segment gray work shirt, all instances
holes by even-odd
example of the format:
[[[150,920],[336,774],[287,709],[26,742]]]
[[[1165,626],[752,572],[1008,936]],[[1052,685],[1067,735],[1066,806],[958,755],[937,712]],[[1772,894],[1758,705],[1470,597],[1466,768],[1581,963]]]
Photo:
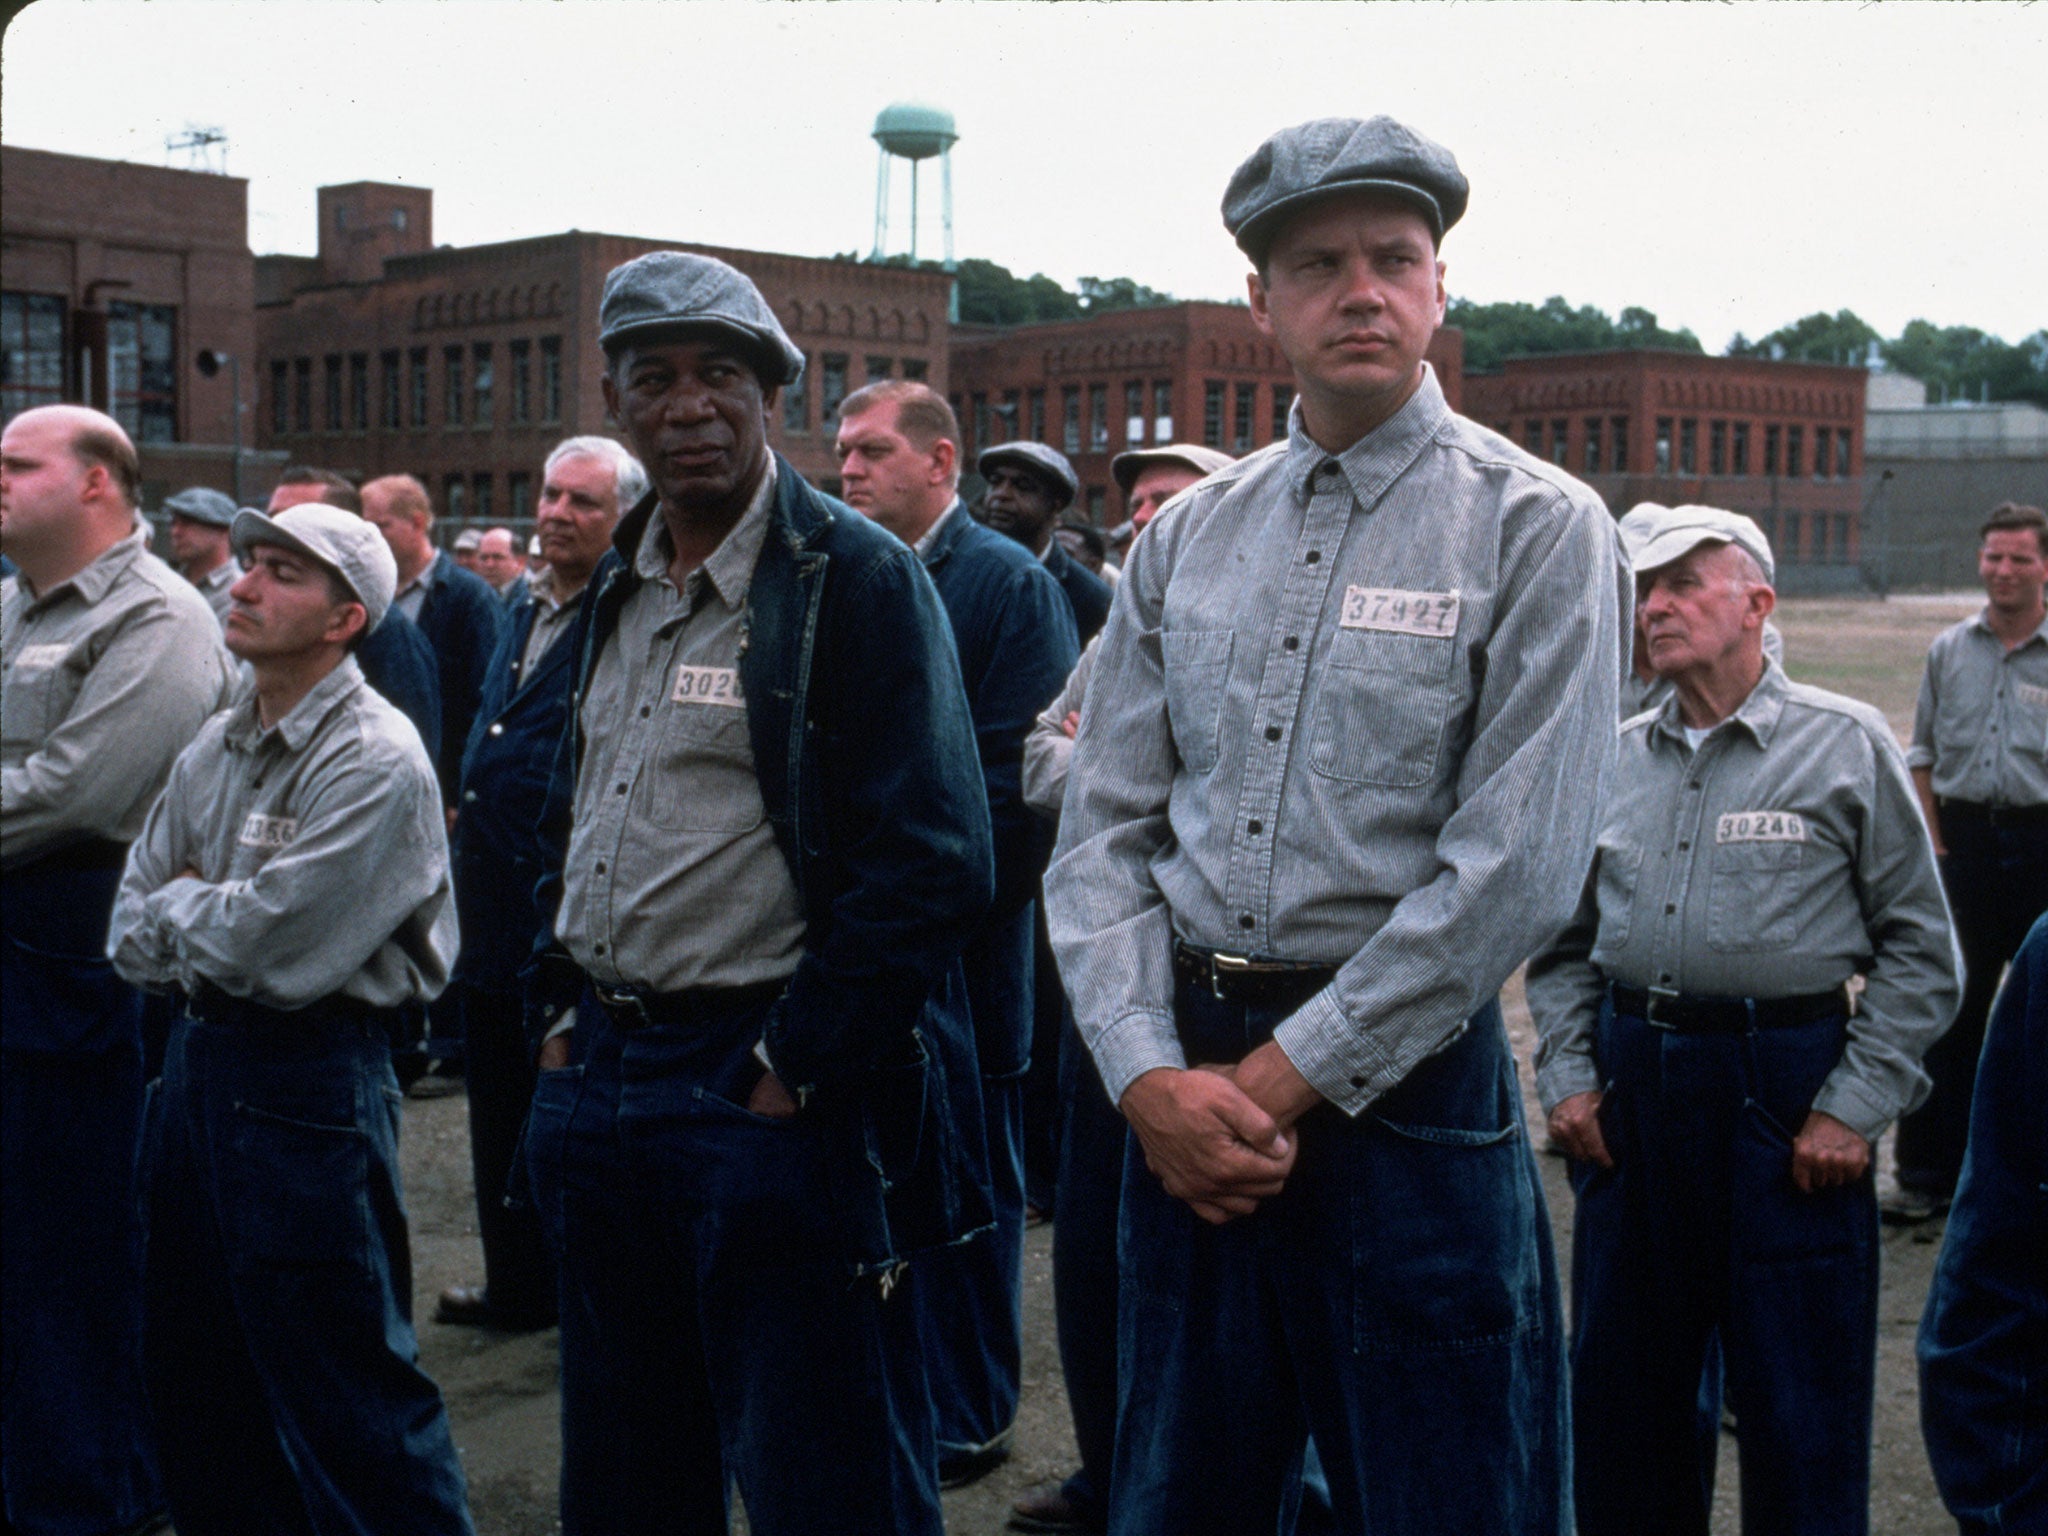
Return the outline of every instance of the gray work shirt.
[[[192,584],[212,610],[217,621],[224,625],[232,605],[230,590],[243,573],[234,559],[231,558]]]
[[[1601,793],[1614,759],[1618,692],[1630,633],[1632,589],[1613,519],[1589,488],[1449,410],[1432,374],[1395,416],[1336,458],[1306,436],[1297,404],[1289,436],[1181,493],[1132,547],[1087,691],[1055,859],[1046,881],[1050,932],[1078,1021],[1113,1099],[1147,1069],[1185,1065],[1173,1022],[1172,938],[1226,951],[1342,966],[1335,980],[1277,1028],[1274,1039],[1317,1091],[1354,1115],[1454,1037],[1522,960],[1567,920],[1592,848]]]
[[[554,645],[572,627],[585,588],[559,601],[554,598],[551,581],[543,581],[532,586],[530,597],[523,600],[532,602],[536,610],[519,663],[519,678],[526,679]]]
[[[406,618],[417,624],[425,600],[437,575],[438,559],[430,554],[427,563],[413,581],[396,593],[392,604],[403,612]]]
[[[438,781],[414,725],[366,683],[350,655],[271,728],[261,725],[253,690],[211,720],[178,761],[128,861],[110,925],[108,952],[119,974],[142,987],[193,989],[201,978],[235,997],[280,1009],[298,1009],[337,994],[383,1009],[435,998],[446,984],[459,935]]]
[[[1907,763],[1913,768],[1930,769],[1934,791],[1938,797],[1996,806],[2048,806],[2048,619],[2018,646],[2008,650],[1980,613],[1941,632],[1931,645],[1918,699]]]
[[[1049,817],[1057,817],[1061,811],[1069,775],[1074,742],[1063,727],[1067,716],[1082,709],[1101,636],[1097,635],[1085,646],[1059,695],[1038,717],[1025,742],[1022,779],[1022,799],[1035,810]]]
[[[664,992],[749,985],[790,976],[801,958],[804,926],[799,893],[768,821],[756,774],[739,674],[747,591],[769,524],[774,478],[772,466],[752,504],[710,557],[687,576],[680,596],[667,579],[673,545],[659,511],[649,521],[633,562],[642,583],[621,608],[618,626],[594,664],[579,716],[585,737],[555,934],[576,962],[599,984]]]
[[[1923,1100],[1929,1083],[1919,1059],[1949,1025],[1960,999],[1960,964],[1931,843],[1897,743],[1881,714],[1860,702],[1791,681],[1771,663],[1741,708],[1710,731],[1696,754],[1685,743],[1677,700],[1623,728],[1619,768],[1578,913],[1564,933],[1530,965],[1526,991],[1540,1036],[1537,1082],[1545,1107],[1603,1084],[1592,1050],[1600,999],[1607,982],[1701,998],[1785,997],[1829,991],[1861,972],[1867,979],[1844,1054],[1813,1105],[1869,1137]]]
[[[235,675],[216,619],[196,588],[147,551],[140,531],[118,541],[78,574],[38,596],[18,572],[0,584],[0,863],[10,868],[68,843],[93,839],[132,842],[176,757],[229,695]]]

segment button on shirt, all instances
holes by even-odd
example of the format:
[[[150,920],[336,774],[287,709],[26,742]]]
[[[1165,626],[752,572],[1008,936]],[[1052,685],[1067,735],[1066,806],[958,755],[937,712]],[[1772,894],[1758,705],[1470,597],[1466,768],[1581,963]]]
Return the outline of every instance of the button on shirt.
[[[743,986],[788,977],[801,959],[804,928],[799,895],[766,816],[756,774],[738,668],[744,643],[746,593],[768,528],[774,478],[772,468],[747,511],[706,562],[688,575],[680,596],[667,580],[672,545],[659,511],[649,521],[633,561],[641,583],[621,608],[617,628],[593,666],[579,717],[585,738],[555,934],[576,962],[598,983],[666,993],[695,988]]]
[[[229,994],[277,1009],[298,1009],[337,994],[382,1009],[434,998],[446,983],[459,941],[438,781],[416,730],[405,716],[368,686],[351,655],[281,720],[265,729],[252,691],[210,722],[179,759],[130,856],[110,923],[109,953],[121,975],[140,986],[193,989],[202,978]],[[175,878],[190,866],[199,878]]]
[[[1113,1099],[1144,1070],[1185,1065],[1172,1020],[1172,937],[1230,952],[1342,965],[1334,982],[1278,1027],[1274,1038],[1312,1086],[1354,1114],[1454,1036],[1524,958],[1567,918],[1592,849],[1600,792],[1611,763],[1633,594],[1612,518],[1591,490],[1449,410],[1432,374],[1395,416],[1335,459],[1307,437],[1297,405],[1289,437],[1187,490],[1133,546],[1090,682],[1047,893],[1050,931],[1079,1022]]]
[[[218,623],[197,589],[146,550],[139,532],[120,540],[75,576],[38,596],[18,572],[0,584],[0,862],[11,867],[64,844],[93,838],[131,842],[178,754],[228,696],[235,676]]]
[[[1883,716],[1859,702],[1790,681],[1773,663],[1739,710],[1709,732],[1696,753],[1686,745],[1677,699],[1624,728],[1617,774],[1578,916],[1529,969],[1528,998],[1539,1030],[1538,1085],[1545,1107],[1603,1084],[1592,1050],[1599,1001],[1607,983],[1702,998],[1785,997],[1831,991],[1859,972],[1867,978],[1843,1057],[1813,1105],[1869,1137],[1925,1098],[1928,1082],[1919,1059],[1951,1021],[1960,997],[1960,964],[1932,847],[1899,749]]]
[[[2008,650],[1980,613],[1943,631],[1932,643],[1919,695],[1907,762],[1912,768],[1931,769],[1933,788],[1938,797],[1996,806],[2048,806],[2048,619],[2018,646]]]

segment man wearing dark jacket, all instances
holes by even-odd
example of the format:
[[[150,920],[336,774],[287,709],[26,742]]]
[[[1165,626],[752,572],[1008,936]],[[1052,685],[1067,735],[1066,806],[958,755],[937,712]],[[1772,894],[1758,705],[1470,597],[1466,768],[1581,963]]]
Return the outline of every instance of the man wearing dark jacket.
[[[1041,560],[1069,598],[1080,641],[1084,645],[1102,629],[1110,609],[1111,591],[1107,583],[1073,559],[1053,533],[1061,512],[1075,500],[1079,481],[1067,457],[1047,445],[1029,440],[1016,440],[988,448],[979,455],[976,467],[988,486],[979,511],[988,527],[1021,543]]]
[[[732,1485],[761,1536],[831,1529],[939,1535],[931,1411],[913,1313],[894,1285],[915,1252],[958,1241],[988,1221],[978,1119],[956,1117],[949,1077],[974,1070],[959,956],[987,912],[993,884],[988,810],[958,665],[937,593],[909,550],[803,480],[766,446],[768,411],[803,359],[752,282],[716,259],[665,250],[614,269],[600,304],[606,400],[656,487],[621,523],[577,622],[571,720],[542,825],[566,845],[559,880],[543,878],[537,898],[551,939],[533,964],[529,1028],[546,1031],[527,1145],[536,1198],[560,1236],[563,1400],[562,1524],[567,1533],[723,1528]]]

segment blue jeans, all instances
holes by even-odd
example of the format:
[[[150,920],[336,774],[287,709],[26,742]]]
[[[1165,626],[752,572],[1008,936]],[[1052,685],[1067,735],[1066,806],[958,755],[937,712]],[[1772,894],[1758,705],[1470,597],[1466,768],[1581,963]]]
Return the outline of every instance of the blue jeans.
[[[346,1005],[313,1018],[250,1009],[210,1022],[187,1016],[172,1028],[162,1077],[153,1089],[144,1167],[147,1226],[145,1351],[171,1509],[181,1536],[253,1532],[469,1534],[464,1483],[439,1390],[417,1365],[409,1247],[398,1173],[399,1098],[382,1021]]]
[[[1608,1083],[1600,1117],[1615,1169],[1575,1166],[1573,1406],[1581,1536],[1708,1531],[1715,1427],[1701,1411],[1702,1374],[1718,1330],[1727,1401],[1738,1419],[1744,1536],[1826,1536],[1867,1530],[1879,1262],[1873,1179],[1804,1195],[1790,1182],[1790,1148],[1820,1087],[1842,1056],[1847,1027],[1841,1018],[1744,1034],[1680,1034],[1603,1010],[1596,1054]]]
[[[91,1536],[133,1525],[163,1507],[141,1371],[142,1235],[132,1192],[144,1094],[139,994],[115,977],[104,955],[107,920],[120,868],[58,869],[46,861],[0,878],[0,1015],[6,1038],[0,1066],[0,1315],[5,1319],[0,1349],[0,1477],[7,1528],[31,1536]]]
[[[515,991],[488,989],[458,982],[450,986],[462,1013],[473,1176],[486,1294],[495,1320],[522,1326],[544,1326],[555,1320],[555,1265],[547,1252],[534,1211],[523,1198],[508,1206],[516,1156],[535,1085],[535,1063],[526,1043],[521,995]],[[516,1188],[524,1189],[523,1171]]]
[[[1562,1532],[1570,1526],[1563,1337],[1547,1217],[1497,1005],[1488,1004],[1460,1037],[1354,1120],[1325,1105],[1298,1122],[1299,1154],[1286,1188],[1251,1217],[1212,1227],[1162,1190],[1133,1138],[1126,1157],[1121,1231],[1120,1400],[1109,1528],[1118,1534],[1271,1532],[1294,1496],[1308,1434],[1319,1449],[1337,1529],[1376,1536]],[[1183,983],[1176,998],[1177,1022],[1190,1063],[1234,1061],[1265,1040],[1287,1011],[1224,1003]]]
[[[526,1142],[533,1197],[559,1257],[562,1383],[562,1524],[567,1536],[725,1535],[729,1484],[738,1485],[753,1530],[763,1536],[845,1530],[940,1536],[934,1443],[915,1316],[902,1290],[885,1299],[874,1279],[854,1279],[830,1197],[820,1117],[840,1111],[816,1101],[789,1121],[763,1119],[743,1107],[761,1071],[752,1054],[768,1005],[704,1006],[685,1022],[620,1030],[586,993],[577,1016],[583,1061],[540,1075]]]

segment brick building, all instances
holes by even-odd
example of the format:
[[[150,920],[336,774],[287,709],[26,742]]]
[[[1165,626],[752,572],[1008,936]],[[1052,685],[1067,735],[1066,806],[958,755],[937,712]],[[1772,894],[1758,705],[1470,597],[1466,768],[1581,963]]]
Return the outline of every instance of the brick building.
[[[246,429],[254,396],[254,262],[247,240],[247,182],[238,178],[5,146],[0,152],[5,198],[0,204],[0,419],[40,404],[83,400],[120,419],[140,449],[146,508],[176,489],[196,483],[235,493],[235,387],[239,371]],[[208,349],[236,358],[210,378],[197,368],[198,354]],[[252,453],[244,458],[245,478],[252,487],[276,466]]]
[[[1082,487],[1075,510],[1099,525],[1113,525],[1127,516],[1109,470],[1113,457],[1129,448],[1178,440],[1200,442],[1240,456],[1284,436],[1293,396],[1293,377],[1275,345],[1258,331],[1247,307],[1207,301],[1192,301],[1019,327],[955,326],[949,399],[961,420],[967,459],[994,443],[1026,437],[1061,449],[1074,464]],[[1428,356],[1454,409],[1459,408],[1462,386],[1462,332],[1448,327],[1433,340]]]
[[[366,182],[319,189],[318,255],[257,259],[256,347],[262,381],[258,433],[263,445],[358,478],[403,471],[420,476],[449,521],[524,523],[531,518],[545,452],[563,436],[611,431],[599,385],[598,307],[605,274],[624,261],[656,249],[694,250],[726,260],[756,281],[808,359],[805,377],[774,409],[769,440],[814,484],[837,485],[831,444],[839,398],[881,376],[922,378],[946,388],[949,277],[931,272],[578,231],[471,247],[433,247],[431,190]]]
[[[1857,367],[1718,357],[1662,350],[1626,350],[1509,359],[1499,373],[1466,377],[1464,413],[1565,468],[1597,490],[1617,516],[1639,501],[1713,504],[1753,516],[1770,536],[1788,585],[1795,589],[1854,583],[1861,547],[1864,498],[1863,426],[1866,373]]]

